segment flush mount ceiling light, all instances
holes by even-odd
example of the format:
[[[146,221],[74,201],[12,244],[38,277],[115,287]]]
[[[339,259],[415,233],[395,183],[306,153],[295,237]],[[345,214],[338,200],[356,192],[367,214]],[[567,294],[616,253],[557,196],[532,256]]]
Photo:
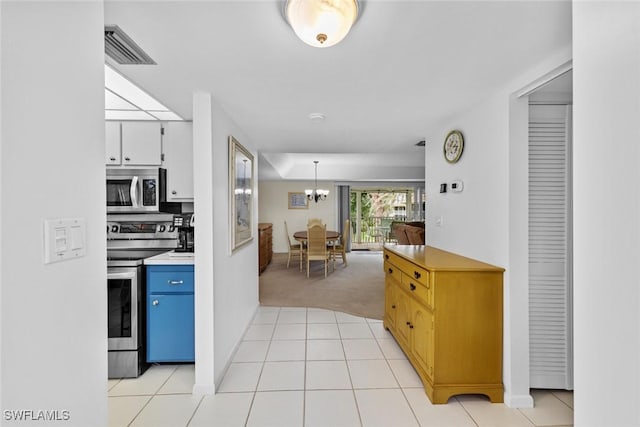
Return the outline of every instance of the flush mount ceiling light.
[[[338,43],[347,35],[358,16],[358,0],[287,0],[285,4],[285,17],[298,37],[304,42],[309,45],[322,48],[332,46]]]
[[[324,121],[326,116],[322,113],[310,113],[308,116],[309,120],[314,123],[319,123]]]

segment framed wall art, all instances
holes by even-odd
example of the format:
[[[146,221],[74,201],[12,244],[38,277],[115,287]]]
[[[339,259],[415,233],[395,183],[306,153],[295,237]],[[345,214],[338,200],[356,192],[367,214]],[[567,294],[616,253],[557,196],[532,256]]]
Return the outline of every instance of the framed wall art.
[[[253,212],[254,158],[252,154],[236,140],[233,136],[229,136],[229,181],[230,185],[229,194],[230,200],[231,252],[250,242],[253,238]]]
[[[308,209],[308,198],[304,192],[288,192],[288,209]]]

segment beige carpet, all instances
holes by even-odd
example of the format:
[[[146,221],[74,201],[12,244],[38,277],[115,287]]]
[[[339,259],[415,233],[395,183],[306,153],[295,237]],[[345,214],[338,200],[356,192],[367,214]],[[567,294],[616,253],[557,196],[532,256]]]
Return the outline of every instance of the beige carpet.
[[[259,298],[262,305],[272,306],[325,308],[374,319],[382,319],[384,312],[384,278],[382,252],[352,252],[347,254],[348,266],[344,266],[340,258],[335,262],[335,271],[332,272],[330,263],[328,277],[324,279],[323,263],[319,261],[311,262],[310,278],[306,278],[306,271],[299,271],[299,259],[292,259],[289,269],[286,268],[287,254],[274,254],[272,261],[259,278]]]

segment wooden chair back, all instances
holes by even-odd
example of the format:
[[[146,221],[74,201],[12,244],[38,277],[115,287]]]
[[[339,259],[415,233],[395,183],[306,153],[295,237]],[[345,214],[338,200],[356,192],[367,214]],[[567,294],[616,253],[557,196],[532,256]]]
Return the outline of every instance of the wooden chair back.
[[[323,223],[322,219],[318,218],[311,218],[308,220],[307,227],[309,227],[316,224],[322,225]]]
[[[308,259],[325,259],[327,255],[326,240],[326,226],[321,224],[315,224],[308,227],[307,232],[308,239],[307,240],[307,255]]]
[[[349,239],[351,227],[350,224],[350,219],[346,218],[344,224],[344,228],[342,232],[341,241],[341,245],[346,248],[347,243]]]
[[[287,237],[287,241],[290,249],[294,246],[298,247],[300,245],[294,245],[294,244],[291,239],[291,235],[289,233],[287,223],[288,222],[284,221],[284,225],[285,231]]]

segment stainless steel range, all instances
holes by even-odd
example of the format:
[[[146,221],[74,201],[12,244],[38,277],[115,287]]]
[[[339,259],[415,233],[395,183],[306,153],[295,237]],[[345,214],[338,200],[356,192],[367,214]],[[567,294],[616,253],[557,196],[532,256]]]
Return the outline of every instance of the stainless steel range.
[[[177,230],[173,225],[173,214],[127,214],[123,215],[107,215],[108,318],[108,378],[138,377],[146,368],[145,335],[146,326],[145,295],[145,270],[143,266],[143,259],[177,248]]]

